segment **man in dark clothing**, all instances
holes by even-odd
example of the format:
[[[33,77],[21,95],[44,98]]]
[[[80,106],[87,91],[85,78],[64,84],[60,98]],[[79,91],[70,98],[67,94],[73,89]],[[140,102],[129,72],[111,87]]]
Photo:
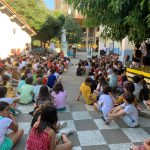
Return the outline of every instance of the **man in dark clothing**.
[[[132,63],[132,67],[137,68],[141,67],[140,66],[140,64],[142,57],[142,53],[140,49],[141,45],[142,44],[135,44],[134,55],[133,53]]]

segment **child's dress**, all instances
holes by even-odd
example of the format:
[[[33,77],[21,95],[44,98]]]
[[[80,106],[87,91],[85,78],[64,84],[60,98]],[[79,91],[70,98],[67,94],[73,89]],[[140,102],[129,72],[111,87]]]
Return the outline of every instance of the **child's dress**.
[[[51,143],[51,139],[48,133],[49,129],[50,131],[49,127],[48,129],[46,129],[40,133],[39,134],[36,130],[36,127],[33,127],[30,133],[26,143],[26,150],[50,150]]]

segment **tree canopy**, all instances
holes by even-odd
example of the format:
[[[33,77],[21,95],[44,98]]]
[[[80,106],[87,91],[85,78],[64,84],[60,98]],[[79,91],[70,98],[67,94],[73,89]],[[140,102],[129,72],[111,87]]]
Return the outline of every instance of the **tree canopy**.
[[[53,12],[48,9],[45,4],[43,0],[6,0],[15,11],[26,20],[31,27],[37,32],[37,35],[33,38],[42,42],[46,42],[50,40],[52,38],[58,35],[63,24],[64,24],[65,18],[61,13],[57,12]]]
[[[67,35],[66,33],[68,43],[71,44],[77,43],[82,41],[81,40],[81,39],[83,35],[83,30],[80,24],[71,16],[66,16],[65,23],[64,22],[64,27],[66,30]]]
[[[125,37],[128,36],[130,41],[139,42],[145,41],[148,38],[150,38],[150,1],[148,0],[66,0],[67,3],[72,6],[83,14],[87,18],[85,22],[86,26],[92,26],[90,25],[96,26],[101,25],[105,27],[104,32],[103,30],[102,36],[105,37],[110,38],[117,41],[121,40]]]

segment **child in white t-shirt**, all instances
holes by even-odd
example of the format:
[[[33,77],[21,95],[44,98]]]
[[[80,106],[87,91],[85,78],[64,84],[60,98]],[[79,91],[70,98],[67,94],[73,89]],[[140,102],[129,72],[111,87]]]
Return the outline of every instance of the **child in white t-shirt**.
[[[111,90],[109,86],[104,86],[103,89],[103,93],[105,93],[101,95],[97,103],[94,103],[94,107],[96,111],[97,110],[101,112],[102,114],[102,116],[106,124],[108,123],[108,113],[112,110],[113,106],[113,101],[110,95],[108,94],[110,91]]]
[[[140,82],[141,80],[139,76],[134,76],[133,78],[135,89],[133,93],[138,101],[140,93],[143,88],[143,86]]]
[[[135,96],[130,92],[128,92],[124,94],[123,93],[124,103],[118,106],[113,109],[112,110],[109,114],[109,116],[108,114],[110,120],[113,120],[111,119],[122,117],[122,119],[125,123],[127,126],[132,127],[136,127],[138,124],[138,119],[139,117],[137,109],[135,106]]]
[[[1,101],[0,104],[0,148],[1,150],[5,150],[12,149],[15,144],[19,141],[23,134],[23,130],[22,129],[18,129],[18,125],[15,118],[9,111],[9,103]],[[11,133],[7,135],[8,128],[9,129],[10,129],[14,132],[11,132]]]

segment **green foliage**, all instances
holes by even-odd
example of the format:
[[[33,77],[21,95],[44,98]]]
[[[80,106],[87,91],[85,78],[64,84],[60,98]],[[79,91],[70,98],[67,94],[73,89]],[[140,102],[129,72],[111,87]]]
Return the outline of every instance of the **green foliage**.
[[[145,41],[146,39],[150,37],[150,0],[85,0],[65,0],[69,3],[67,4],[73,5],[73,7],[79,11],[85,16],[87,17],[86,23],[85,25],[89,26],[94,25],[92,26],[101,25],[105,27],[104,33],[103,31],[102,36],[106,38],[110,38],[114,40],[118,40],[118,41],[122,39],[126,36],[128,36],[130,41],[139,42]]]
[[[81,42],[81,38],[83,35],[83,31],[81,25],[77,22],[76,21],[73,17],[69,16],[67,16],[65,21],[64,28],[66,29],[67,35],[67,40],[69,44],[71,44]]]
[[[42,0],[6,0],[10,5],[20,16],[24,18],[29,25],[37,32],[37,36],[33,37],[34,40],[39,40],[42,42],[46,42],[50,40],[52,38],[56,36],[57,36],[60,31],[61,28],[65,21],[65,17],[58,12],[53,12],[48,9],[45,5],[44,1]]]

